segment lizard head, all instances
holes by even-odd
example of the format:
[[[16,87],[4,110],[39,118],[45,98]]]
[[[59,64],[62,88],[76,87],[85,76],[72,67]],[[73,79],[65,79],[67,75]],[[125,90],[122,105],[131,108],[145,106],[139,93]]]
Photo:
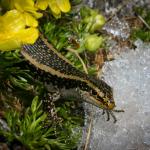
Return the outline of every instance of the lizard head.
[[[104,97],[102,97],[98,95],[100,94],[95,95],[90,93],[86,91],[82,91],[81,89],[80,93],[82,97],[85,101],[94,105],[100,108],[107,110],[113,110],[115,106],[115,103],[113,97],[107,93],[103,94],[103,96]],[[102,94],[103,93],[100,93],[101,96]]]
[[[88,82],[88,86],[91,87],[89,91],[83,90],[80,91],[81,93],[82,98],[86,101],[92,104],[96,105],[96,106],[106,110],[113,110],[115,106],[115,102],[113,96],[113,91],[111,87],[105,82],[102,80],[91,80],[94,82]]]

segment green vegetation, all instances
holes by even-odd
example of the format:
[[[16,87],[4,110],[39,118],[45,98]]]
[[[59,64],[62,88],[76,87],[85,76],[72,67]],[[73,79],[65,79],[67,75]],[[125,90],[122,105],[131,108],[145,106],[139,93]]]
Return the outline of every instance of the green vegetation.
[[[81,107],[81,102],[72,101],[63,100],[65,101],[56,102],[56,110],[58,115],[63,121],[57,124],[51,120],[47,121],[47,112],[45,112],[41,101],[44,95],[47,91],[45,86],[41,79],[41,77],[38,73],[20,54],[20,49],[11,50],[11,49],[17,42],[16,33],[13,27],[11,33],[12,37],[7,37],[1,33],[0,36],[3,40],[1,46],[9,49],[9,51],[0,51],[0,56],[0,121],[6,123],[6,129],[0,122],[0,145],[4,143],[11,149],[15,149],[18,145],[22,145],[22,149],[42,149],[40,150],[49,149],[60,149],[65,150],[76,149],[78,143],[81,136],[81,127],[82,129],[84,115]],[[67,14],[62,14],[61,18],[59,19],[54,18],[54,13],[51,14],[50,11],[45,11],[42,18],[38,20],[39,25],[37,29],[43,34],[54,47],[58,50],[78,68],[84,70],[83,64],[81,60],[84,62],[89,74],[95,74],[96,70],[94,65],[87,59],[86,55],[93,55],[99,48],[104,46],[104,37],[94,32],[101,28],[105,22],[105,18],[96,11],[86,7],[82,7],[80,13],[74,10]],[[14,21],[9,20],[9,25],[15,27]],[[21,33],[21,36],[26,40],[28,34]],[[72,1],[73,5],[80,2],[79,0],[75,1]],[[92,41],[96,41],[94,45],[88,44]],[[7,24],[4,15],[3,19],[5,20],[4,28]],[[27,18],[32,22],[29,23],[35,23],[31,18]],[[3,15],[3,11],[0,11],[1,15]],[[20,26],[20,22],[18,21],[18,26]],[[9,41],[12,47],[8,45]],[[23,25],[23,29],[27,29]],[[30,38],[26,41],[30,42]],[[44,126],[48,124],[48,127]],[[21,41],[19,41],[20,46]],[[5,32],[6,36],[7,32]],[[36,22],[37,24],[37,17]]]
[[[64,103],[61,102],[56,104],[56,107],[58,114],[62,119],[61,124],[56,126],[55,122],[50,121],[49,124],[50,126],[47,128],[45,128],[45,121],[47,117],[46,111],[44,113],[43,107],[40,101],[35,95],[39,95],[40,99],[41,99],[45,90],[43,83],[39,80],[34,80],[34,75],[37,76],[36,72],[30,72],[31,69],[27,62],[21,58],[17,49],[16,51],[6,52],[0,53],[0,70],[0,77],[1,81],[0,86],[0,113],[5,113],[2,115],[2,119],[6,120],[6,123],[9,130],[4,130],[2,126],[0,126],[1,130],[0,133],[0,137],[5,137],[7,145],[12,145],[11,143],[15,142],[16,143],[20,142],[24,147],[31,149],[36,149],[42,147],[41,149],[71,149],[75,148],[81,135],[81,127],[83,123],[83,116],[81,116],[81,113],[75,113],[75,111],[78,107],[78,103],[73,101],[71,102],[64,101]],[[32,100],[33,97],[35,97],[33,101]],[[28,106],[31,105],[31,107]]]
[[[14,141],[17,141],[24,145],[27,149],[32,149],[30,150],[37,149],[48,149],[46,150],[55,149],[65,149],[65,150],[73,148],[77,141],[80,134],[77,131],[73,136],[73,133],[69,133],[72,131],[68,131],[72,128],[72,130],[75,126],[70,127],[71,123],[67,122],[63,127],[65,129],[65,133],[62,129],[62,131],[57,130],[56,132],[52,126],[48,128],[45,127],[45,123],[44,122],[47,117],[46,113],[42,110],[41,106],[41,102],[38,101],[38,97],[35,97],[32,102],[31,107],[26,108],[24,114],[18,113],[15,109],[11,109],[7,111],[6,112],[4,117],[5,117],[7,124],[7,129],[0,128],[0,135],[4,136],[8,140],[7,142],[8,144]],[[72,136],[68,139],[67,137],[68,135]]]
[[[143,24],[143,27],[137,27],[133,29],[131,37],[133,39],[141,38],[140,39],[146,42],[149,42],[150,40],[150,29],[147,28],[146,25]],[[150,28],[150,10],[145,9],[140,7],[136,8],[135,9],[135,13],[138,15],[142,17],[142,18]]]
[[[91,9],[87,7],[82,7],[78,13],[77,13],[76,9],[68,14],[65,14],[61,19],[57,20],[53,18],[49,15],[47,15],[43,18],[40,21],[40,30],[47,38],[50,43],[58,50],[78,68],[83,70],[83,65],[78,58],[75,53],[78,53],[82,58],[86,65],[88,62],[87,57],[85,57],[85,54],[88,54],[93,55],[93,53],[96,53],[99,48],[104,48],[105,46],[105,38],[96,32],[96,31],[101,29],[105,22],[105,18],[95,10]],[[89,73],[91,71],[89,70],[94,70],[95,66],[90,66],[88,67],[87,68]],[[74,52],[70,51],[72,48]],[[93,45],[91,43],[94,41]]]
[[[9,25],[7,28],[8,23],[5,19],[6,15],[1,18],[4,22],[1,26],[3,26],[6,32],[3,35],[3,27],[0,31],[1,45],[5,49],[0,52],[0,127],[0,145],[5,143],[9,149],[15,149],[20,146],[24,149],[29,149],[34,150],[38,149],[43,150],[47,149],[48,150],[67,150],[76,149],[81,137],[84,114],[82,110],[81,102],[77,101],[68,100],[59,101],[55,102],[57,115],[61,118],[61,122],[57,123],[47,117],[48,115],[42,104],[42,100],[45,94],[47,94],[47,90],[43,82],[40,73],[23,58],[20,53],[20,49],[13,50],[18,38],[22,37],[23,42],[31,42],[28,34],[33,32],[26,34],[21,30],[27,28],[23,18],[22,21],[22,10],[20,18],[14,17],[18,19],[17,24],[18,29],[21,25],[23,28],[16,33],[16,25],[12,24],[17,21],[9,15]],[[36,18],[29,17],[27,22],[32,24],[36,23],[36,32],[40,31],[56,49],[69,60],[79,69],[91,75],[96,75],[96,65],[93,63],[96,51],[97,53],[100,48],[105,48],[105,37],[101,35],[99,31],[105,23],[105,18],[95,10],[91,9],[87,7],[83,7],[79,10],[74,9],[65,15],[62,10],[56,15],[54,11],[52,12],[48,11],[48,0],[46,0],[45,10],[41,8],[44,7],[44,1],[38,4],[39,9],[35,9],[35,4],[31,8],[36,11],[34,13],[44,15]],[[131,36],[133,40],[139,38],[145,41],[150,41],[150,30],[144,25],[140,28],[134,28]],[[150,11],[146,11],[141,8],[136,8],[135,12],[141,16],[150,27]],[[71,0],[72,6],[81,2],[80,0]],[[69,0],[66,6],[62,4],[69,12],[70,6]],[[22,1],[18,1],[21,7],[22,5]],[[20,40],[18,47],[23,43]],[[27,15],[32,15],[28,11],[27,9]],[[4,15],[5,12],[1,11],[0,14]],[[12,29],[7,33],[8,28]],[[39,36],[36,33],[35,39]],[[26,3],[27,7],[31,3]],[[6,51],[4,50],[12,50],[13,51]],[[40,9],[40,12],[36,12]],[[57,9],[63,8],[61,7]]]

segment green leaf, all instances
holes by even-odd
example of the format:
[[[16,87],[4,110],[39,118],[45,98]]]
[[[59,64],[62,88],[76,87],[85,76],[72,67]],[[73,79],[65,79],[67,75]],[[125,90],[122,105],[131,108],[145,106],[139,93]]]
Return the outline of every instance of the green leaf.
[[[33,114],[34,114],[34,113],[37,109],[38,100],[38,96],[36,96],[33,100],[31,106],[31,110]]]

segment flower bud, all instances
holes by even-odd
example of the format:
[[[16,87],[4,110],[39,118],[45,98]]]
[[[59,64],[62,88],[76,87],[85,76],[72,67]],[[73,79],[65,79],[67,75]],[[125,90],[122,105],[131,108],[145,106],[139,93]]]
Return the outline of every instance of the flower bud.
[[[100,36],[98,36],[95,34],[91,35],[88,35],[85,39],[85,44],[84,45],[87,50],[91,52],[95,52],[102,44],[103,42],[103,38]]]
[[[90,31],[92,33],[97,30],[101,28],[105,23],[105,19],[102,15],[98,14],[98,16],[97,14],[93,20],[95,21],[93,21],[93,25],[91,26]]]

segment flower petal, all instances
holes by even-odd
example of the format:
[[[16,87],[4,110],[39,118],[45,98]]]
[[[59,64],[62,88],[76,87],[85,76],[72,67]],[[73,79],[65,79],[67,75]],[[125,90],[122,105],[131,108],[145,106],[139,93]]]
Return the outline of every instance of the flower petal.
[[[50,0],[49,2],[49,6],[53,14],[54,13],[55,15],[59,15],[61,12],[61,11],[57,4],[56,0]]]
[[[15,8],[19,10],[20,11],[26,11],[31,10],[35,10],[34,3],[34,1],[32,0],[14,0],[14,4]]]
[[[3,41],[1,36],[0,34],[0,50],[5,51],[12,50],[20,47],[21,45],[21,43],[15,39],[13,38],[7,38],[6,36],[8,35],[2,35],[5,36],[5,38]],[[12,33],[8,33],[9,35]]]
[[[45,10],[47,8],[48,4],[49,1],[47,0],[37,0],[35,6],[40,9],[43,10]]]
[[[2,16],[0,16],[0,25],[1,29],[0,27],[0,32],[5,32],[3,31],[9,32],[9,31],[13,32],[17,32],[18,31],[21,29],[25,28],[25,23],[24,18],[20,12],[16,10],[12,10],[7,12]]]
[[[32,14],[36,19],[40,18],[44,15],[43,14],[32,10],[28,10],[28,12]]]
[[[71,6],[69,0],[56,0],[58,6],[62,12],[69,12],[71,8]]]
[[[14,7],[21,12],[30,12],[35,18],[39,18],[42,17],[42,13],[37,12],[38,8],[36,8],[33,0],[14,0]]]
[[[16,33],[10,32],[6,34],[0,34],[0,50],[5,51],[16,49],[16,48],[20,48],[22,44],[33,44],[37,39],[39,35],[39,33],[37,29],[35,28],[30,28],[26,29],[23,29]]]
[[[23,12],[23,15],[25,19],[26,25],[28,26],[37,27],[38,25],[38,21],[30,14],[25,12],[24,14]]]
[[[18,39],[22,39],[19,41],[23,44],[33,44],[37,39],[39,35],[39,33],[38,29],[34,28],[29,28],[25,29],[19,30],[21,31],[17,33],[16,36],[15,36],[18,41],[20,40]]]
[[[56,19],[61,18],[61,13],[59,14],[52,13],[53,15]]]

